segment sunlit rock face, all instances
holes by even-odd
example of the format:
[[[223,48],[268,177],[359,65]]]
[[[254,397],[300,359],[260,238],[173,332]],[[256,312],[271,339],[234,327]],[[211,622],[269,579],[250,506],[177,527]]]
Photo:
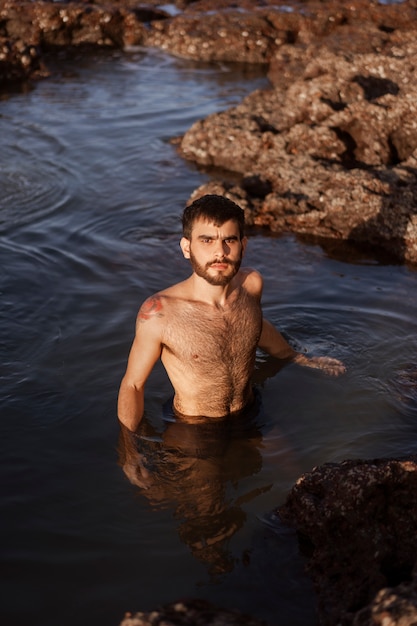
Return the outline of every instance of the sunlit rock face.
[[[0,87],[48,76],[48,56],[76,49],[128,48],[134,46],[158,47],[171,54],[200,61],[238,63],[265,66],[272,88],[252,93],[237,106],[196,122],[178,141],[179,154],[206,169],[212,167],[213,180],[205,187],[194,191],[193,198],[215,188],[243,205],[249,223],[278,232],[289,231],[327,241],[352,241],[359,245],[376,246],[401,262],[417,263],[417,125],[415,69],[417,60],[417,6],[415,0],[387,3],[365,0],[289,3],[278,0],[259,2],[248,0],[202,0],[165,4],[152,0],[140,5],[132,0],[65,2],[0,0]]]
[[[352,36],[352,48],[337,48],[335,34],[304,46],[291,44],[280,46],[270,64],[270,76],[274,83],[271,89],[251,94],[238,106],[196,122],[182,138],[179,148],[183,156],[206,167],[222,168],[240,175],[240,182],[231,184],[226,178],[214,181],[218,193],[224,193],[244,206],[250,223],[279,232],[290,231],[323,239],[346,240],[380,247],[400,261],[417,262],[416,168],[417,164],[416,87],[413,77],[417,54],[415,31],[392,32],[390,43],[382,45],[380,34],[374,40],[365,24],[364,33],[369,38],[367,45],[360,36],[358,43]],[[213,188],[213,181],[194,193],[193,198]],[[381,44],[381,50],[369,51],[377,42]]]

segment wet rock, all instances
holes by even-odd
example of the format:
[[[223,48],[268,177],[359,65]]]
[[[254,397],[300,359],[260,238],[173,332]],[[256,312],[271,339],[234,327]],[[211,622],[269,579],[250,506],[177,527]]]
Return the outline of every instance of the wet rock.
[[[389,588],[383,589],[379,592],[369,606],[358,612],[354,619],[353,626],[414,626],[417,622],[417,604],[416,581],[411,583],[399,585],[393,589]]]
[[[146,31],[145,21],[153,19],[162,19],[169,14],[151,7],[125,6],[117,3],[101,5],[84,2],[40,2],[0,0],[0,84],[3,88],[11,83],[45,76],[48,72],[42,59],[45,52],[83,47],[98,48],[123,48],[144,43]]]
[[[22,40],[28,44],[37,46],[43,51],[57,47],[64,48],[74,46],[88,45],[97,47],[110,46],[119,47],[142,43],[145,29],[137,14],[122,7],[101,6],[82,3],[32,2],[27,1],[15,2],[8,0],[1,0],[0,5],[0,13],[3,35],[11,40]]]
[[[252,93],[238,106],[196,122],[183,137],[179,147],[182,155],[204,166],[220,167],[247,177],[260,177],[272,190],[261,198],[252,195],[243,182],[241,192],[252,209],[250,222],[277,232],[289,231],[321,237],[374,244],[383,247],[397,258],[417,263],[417,211],[415,201],[417,190],[417,91],[413,78],[417,55],[414,32],[401,36],[401,46],[392,42],[390,52],[359,54],[346,57],[323,48],[307,55],[308,62],[301,68],[297,62],[276,88]],[[196,194],[204,193],[204,186]]]
[[[167,605],[157,610],[148,613],[140,612],[133,615],[128,614],[119,626],[266,626],[265,622],[261,622],[250,616],[237,611],[227,610],[216,607],[205,601],[201,600],[188,600]]]
[[[43,65],[39,51],[37,47],[32,45],[26,45],[22,40],[12,41],[0,37],[0,85],[5,84],[12,86],[23,83],[30,78],[36,77],[47,76],[48,72]]]
[[[296,528],[302,548],[309,558],[308,568],[318,593],[319,600],[320,622],[325,626],[344,625],[363,626],[367,625],[403,626],[415,624],[417,609],[416,583],[417,539],[417,457],[402,460],[380,459],[368,461],[348,461],[338,464],[327,464],[316,468],[301,477],[278,512],[282,521]]]
[[[178,56],[199,60],[261,64],[267,67],[272,89],[253,93],[238,106],[195,123],[178,144],[182,156],[206,168],[218,168],[231,174],[209,184],[237,195],[246,209],[249,223],[278,232],[290,231],[320,239],[378,246],[402,261],[417,263],[417,142],[415,69],[417,60],[417,0],[382,5],[375,0],[328,1],[308,0],[290,6],[283,0],[178,0],[165,11],[156,0],[140,4],[133,0],[95,0],[72,2],[0,0],[0,86],[4,89],[9,83],[47,75],[42,53],[81,47],[99,48],[139,46],[156,46]],[[201,196],[205,187],[194,192]]]
[[[249,63],[268,63],[276,46],[277,31],[269,22],[266,15],[254,13],[245,13],[231,10],[227,12],[209,13],[204,15],[192,13],[186,13],[171,20],[153,22],[151,32],[147,38],[147,45],[156,46],[182,57],[206,61],[244,62]]]

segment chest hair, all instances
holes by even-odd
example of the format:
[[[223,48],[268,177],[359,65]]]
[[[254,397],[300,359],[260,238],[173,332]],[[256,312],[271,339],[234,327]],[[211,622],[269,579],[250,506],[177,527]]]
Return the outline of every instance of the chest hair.
[[[165,347],[182,362],[200,370],[210,371],[215,366],[220,370],[229,369],[231,374],[237,369],[246,368],[255,355],[256,347],[260,335],[262,319],[260,306],[257,300],[244,292],[232,303],[225,307],[214,307],[201,303],[196,302],[176,303],[165,332]]]

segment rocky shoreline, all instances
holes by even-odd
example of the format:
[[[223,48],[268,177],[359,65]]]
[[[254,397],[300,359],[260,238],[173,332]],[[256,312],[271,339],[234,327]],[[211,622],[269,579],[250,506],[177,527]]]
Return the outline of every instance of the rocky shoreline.
[[[192,197],[213,191],[229,196],[244,206],[249,223],[278,233],[291,232],[316,239],[331,248],[343,241],[385,252],[391,261],[417,264],[417,121],[417,89],[414,78],[417,61],[417,0],[381,4],[375,0],[310,0],[289,6],[281,0],[220,0],[199,0],[162,6],[153,0],[141,5],[131,0],[67,2],[0,0],[0,87],[2,91],[49,76],[46,56],[73,50],[143,46],[158,47],[172,54],[197,60],[261,64],[267,67],[271,88],[252,93],[237,106],[196,122],[183,136],[175,140],[181,155],[212,173],[212,181],[193,192]]]
[[[250,94],[239,105],[196,122],[182,137],[172,138],[180,154],[211,173],[212,181],[191,193],[191,199],[208,192],[223,193],[244,207],[249,224],[279,233],[291,231],[305,237],[314,237],[330,250],[344,242],[383,251],[394,262],[417,264],[417,89],[415,78],[417,63],[417,0],[387,4],[371,0],[309,0],[290,4],[280,0],[200,0],[164,5],[152,0],[142,4],[132,0],[86,0],[77,2],[0,0],[0,93],[26,88],[49,76],[48,57],[77,50],[124,49],[134,46],[158,47],[172,54],[196,60],[262,64],[267,70],[271,88]],[[320,623],[329,626],[408,626],[417,623],[416,565],[417,557],[417,459],[355,461],[322,466],[301,477],[278,512],[282,521],[296,528],[309,559],[309,569],[318,591]],[[255,619],[215,608],[198,601],[177,603],[156,611],[127,616],[122,626],[146,626],[150,624],[257,624]]]

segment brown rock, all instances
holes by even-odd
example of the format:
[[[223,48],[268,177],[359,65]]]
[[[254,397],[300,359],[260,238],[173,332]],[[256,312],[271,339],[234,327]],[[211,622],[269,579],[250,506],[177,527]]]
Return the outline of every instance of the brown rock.
[[[127,614],[119,626],[266,626],[265,622],[261,622],[250,616],[236,611],[222,609],[202,600],[187,600],[167,605],[159,609],[148,613],[140,612],[133,615]]]
[[[122,6],[103,5],[81,2],[60,3],[43,1],[33,2],[22,0],[15,2],[8,0],[0,0],[0,85],[4,86],[13,82],[36,78],[47,74],[42,59],[42,52],[60,49],[70,49],[76,47],[115,47],[122,48],[128,46],[142,44],[145,38],[146,30],[143,22],[148,19],[168,17],[166,13],[156,9],[127,8]]]
[[[27,81],[30,78],[37,76],[46,76],[47,72],[42,63],[38,48],[36,46],[24,44],[22,40],[11,41],[6,38],[0,37],[0,88],[4,85],[13,85]]]
[[[230,11],[226,12],[208,13],[204,15],[191,13],[181,15],[169,20],[153,22],[151,32],[147,38],[147,45],[160,47],[178,56],[199,60],[208,61],[244,62],[249,63],[268,63],[276,46],[277,33],[264,15],[253,13],[246,14],[238,11]]]
[[[370,461],[348,461],[338,464],[326,464],[301,477],[291,491],[285,503],[279,510],[280,519],[297,529],[303,549],[309,556],[308,567],[319,595],[320,624],[331,626],[336,624],[362,626],[366,624],[412,624],[406,621],[377,621],[376,614],[383,615],[389,604],[404,607],[400,614],[416,613],[415,588],[403,586],[410,582],[417,557],[417,457],[402,460],[379,459]],[[391,601],[396,593],[398,603]],[[380,590],[394,586],[396,590]]]
[[[269,186],[270,191],[264,198],[250,197],[246,202],[252,205],[252,223],[268,227],[277,232],[289,230],[322,238],[346,239],[379,245],[402,260],[417,263],[416,214],[415,200],[417,189],[416,176],[417,138],[416,113],[417,91],[412,77],[417,59],[417,46],[407,33],[401,49],[396,45],[390,55],[374,54],[355,55],[352,61],[324,49],[302,69],[302,73],[287,86],[251,93],[240,105],[197,122],[185,135],[180,144],[181,155],[205,166],[214,166],[240,173],[243,177],[258,176]],[[243,196],[251,194],[250,190],[242,183]]]
[[[369,606],[357,613],[354,619],[353,626],[414,626],[417,622],[417,601],[416,580],[408,584],[401,584],[394,588],[386,588],[379,591],[374,599]]]
[[[201,60],[267,64],[273,89],[252,93],[240,105],[196,123],[180,141],[180,153],[204,167],[220,167],[240,176],[240,184],[233,183],[234,192],[246,208],[249,222],[279,232],[287,230],[320,238],[377,245],[402,260],[417,263],[416,175],[417,171],[417,146],[415,69],[417,61],[417,2],[412,0],[385,5],[373,0],[329,1],[307,0],[291,11],[284,0],[199,0],[195,2],[176,0],[184,12],[172,16],[159,8],[157,0],[138,5],[134,0],[97,0],[70,2],[0,0],[0,85],[48,74],[42,62],[42,52],[77,47],[124,47],[134,45],[158,46],[180,56]],[[217,186],[231,189],[228,181],[217,181]]]

